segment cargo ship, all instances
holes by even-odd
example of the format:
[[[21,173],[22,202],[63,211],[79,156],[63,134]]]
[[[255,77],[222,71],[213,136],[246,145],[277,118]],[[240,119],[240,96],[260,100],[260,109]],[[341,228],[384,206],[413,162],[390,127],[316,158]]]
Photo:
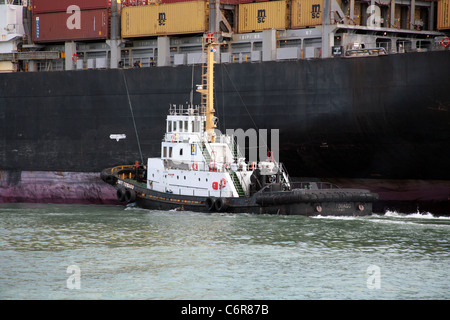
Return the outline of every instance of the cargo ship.
[[[125,1],[20,1],[0,0],[0,24],[0,116],[0,202],[118,203],[115,190],[101,181],[98,173],[105,167],[160,156],[160,147],[166,114],[172,101],[192,101],[201,104],[197,97],[191,98],[192,83],[201,83],[202,39],[205,32],[215,32],[218,41],[227,43],[215,52],[216,110],[221,119],[220,131],[253,128],[261,141],[280,141],[278,156],[290,170],[291,179],[313,178],[328,181],[344,187],[367,189],[380,195],[373,211],[396,210],[404,212],[426,211],[441,214],[450,214],[450,148],[450,76],[449,1],[367,1],[303,0],[281,1]]]

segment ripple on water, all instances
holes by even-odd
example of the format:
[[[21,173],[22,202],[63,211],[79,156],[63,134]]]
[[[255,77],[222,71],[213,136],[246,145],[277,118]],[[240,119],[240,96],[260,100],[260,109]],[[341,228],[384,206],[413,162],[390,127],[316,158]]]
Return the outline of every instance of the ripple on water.
[[[446,299],[449,287],[449,241],[450,219],[394,214],[365,217],[300,217],[208,214],[155,211],[109,206],[58,206],[51,205],[35,208],[29,206],[6,208],[0,205],[0,297],[6,299],[245,299]],[[68,265],[78,265],[81,271],[81,289],[75,291],[66,289],[67,271]],[[373,291],[367,288],[367,267],[377,265],[381,271],[381,288]]]

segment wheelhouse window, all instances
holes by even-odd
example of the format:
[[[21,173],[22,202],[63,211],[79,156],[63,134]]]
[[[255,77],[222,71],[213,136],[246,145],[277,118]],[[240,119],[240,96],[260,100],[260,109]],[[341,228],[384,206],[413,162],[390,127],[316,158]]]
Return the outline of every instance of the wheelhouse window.
[[[193,132],[200,132],[200,122],[198,121],[193,121]]]

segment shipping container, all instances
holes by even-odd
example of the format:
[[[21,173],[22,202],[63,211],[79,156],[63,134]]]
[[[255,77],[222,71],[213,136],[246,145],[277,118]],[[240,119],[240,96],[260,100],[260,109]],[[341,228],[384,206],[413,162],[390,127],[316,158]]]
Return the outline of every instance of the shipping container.
[[[16,70],[16,68],[15,63],[14,63],[10,61],[0,61],[0,73],[7,72],[15,72]]]
[[[362,15],[362,6],[361,2],[359,2],[355,1],[354,6],[354,10],[353,23],[356,25],[361,25]],[[347,9],[347,14],[349,17],[350,13],[350,6],[348,6]]]
[[[169,4],[153,5],[123,8],[121,18],[122,36],[124,38],[181,34],[196,33],[202,33],[208,30],[208,14],[207,6],[205,1],[189,1]]]
[[[268,2],[259,2],[244,4],[240,4],[238,8],[238,32],[241,33],[260,31],[267,29],[285,29],[288,27],[287,10],[287,5],[286,1],[272,1]]]
[[[33,42],[37,43],[46,42],[55,42],[79,40],[87,40],[108,39],[110,11],[107,9],[101,9],[99,10],[92,10],[80,11],[76,13],[57,12],[53,13],[33,14],[32,27]]]
[[[292,0],[291,9],[291,27],[292,29],[309,27],[310,26],[322,25],[323,1],[321,0]]]
[[[437,12],[438,10],[437,25],[437,29],[440,30],[450,29],[450,0],[439,0],[438,3],[438,7]]]
[[[64,12],[68,11],[70,6],[77,6],[78,10],[82,10],[103,9],[110,8],[111,4],[111,0],[32,0],[32,9],[33,13],[45,13]]]

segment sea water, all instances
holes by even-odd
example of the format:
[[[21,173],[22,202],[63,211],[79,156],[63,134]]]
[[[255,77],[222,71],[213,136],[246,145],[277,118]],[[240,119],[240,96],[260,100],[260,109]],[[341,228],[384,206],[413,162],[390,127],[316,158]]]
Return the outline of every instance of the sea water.
[[[0,209],[0,299],[152,299],[227,300],[268,299],[272,300],[327,299],[450,299],[450,218],[417,213],[396,213],[392,212],[364,217],[317,217],[203,213],[145,210],[133,207],[88,205],[1,204]]]

